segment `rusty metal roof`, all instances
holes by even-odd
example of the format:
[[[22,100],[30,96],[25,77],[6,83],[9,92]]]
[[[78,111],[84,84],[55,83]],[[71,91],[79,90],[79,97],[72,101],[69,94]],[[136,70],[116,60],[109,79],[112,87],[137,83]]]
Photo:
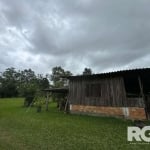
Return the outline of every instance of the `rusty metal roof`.
[[[56,93],[67,93],[69,89],[67,88],[69,87],[64,87],[60,88],[55,88],[45,89],[41,91]]]
[[[88,78],[92,78],[90,79],[94,78],[101,77],[101,78],[112,77],[120,76],[133,75],[140,75],[144,76],[145,75],[150,77],[150,68],[137,68],[135,69],[122,70],[118,71],[110,72],[95,74],[89,75],[82,75],[70,76],[66,77],[69,79],[73,79]]]

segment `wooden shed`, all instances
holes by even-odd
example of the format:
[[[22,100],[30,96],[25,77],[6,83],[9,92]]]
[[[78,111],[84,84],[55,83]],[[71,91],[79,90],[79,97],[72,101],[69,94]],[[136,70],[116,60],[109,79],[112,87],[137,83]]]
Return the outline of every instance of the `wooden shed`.
[[[135,119],[144,120],[150,118],[150,68],[143,68],[145,69],[140,69],[128,70],[98,74],[88,75],[68,76],[69,82],[69,88],[68,99],[70,106],[70,113],[76,113],[100,115],[106,115],[111,116],[122,117],[130,119]]]

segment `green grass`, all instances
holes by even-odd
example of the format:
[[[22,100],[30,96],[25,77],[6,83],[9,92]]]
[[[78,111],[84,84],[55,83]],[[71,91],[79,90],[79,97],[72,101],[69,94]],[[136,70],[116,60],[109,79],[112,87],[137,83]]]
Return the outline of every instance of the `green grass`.
[[[49,111],[47,113],[44,109],[41,113],[37,113],[35,108],[26,109],[22,107],[23,103],[23,99],[0,99],[0,150],[108,150],[130,150],[134,149],[137,150],[148,150],[150,146],[149,144],[130,144],[127,140],[127,126],[131,126],[132,122],[121,119],[114,119],[116,118],[103,117],[83,116],[77,115],[69,115],[59,111],[56,108],[56,104],[52,103],[49,107]]]

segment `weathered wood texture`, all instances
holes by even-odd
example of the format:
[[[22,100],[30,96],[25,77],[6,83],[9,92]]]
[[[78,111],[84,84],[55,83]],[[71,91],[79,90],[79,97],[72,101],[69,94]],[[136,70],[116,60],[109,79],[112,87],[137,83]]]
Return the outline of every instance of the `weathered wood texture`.
[[[78,79],[74,79],[70,80],[69,89],[69,96],[68,96],[70,104],[82,105],[101,106],[105,106],[124,107],[144,107],[144,103],[142,98],[127,98],[126,96],[126,92],[125,90],[123,77],[113,77],[111,78],[105,78],[87,79],[82,78]],[[91,84],[100,84],[100,92],[101,92],[99,97],[96,96],[96,97],[87,96],[86,86]],[[94,90],[99,90],[97,89],[96,89]]]

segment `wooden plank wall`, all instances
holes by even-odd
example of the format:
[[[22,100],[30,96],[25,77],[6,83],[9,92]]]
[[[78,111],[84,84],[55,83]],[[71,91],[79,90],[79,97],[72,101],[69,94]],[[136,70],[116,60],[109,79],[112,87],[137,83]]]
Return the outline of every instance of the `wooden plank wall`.
[[[71,104],[82,105],[101,106],[127,107],[143,107],[144,105],[143,100],[140,98],[127,98],[126,95],[124,84],[123,77],[112,77],[114,78],[110,78],[100,79],[102,78],[94,79],[74,79],[70,80],[69,89],[69,100]],[[87,97],[85,91],[86,93],[86,85],[89,84],[100,84],[101,86],[101,96],[99,97]]]

